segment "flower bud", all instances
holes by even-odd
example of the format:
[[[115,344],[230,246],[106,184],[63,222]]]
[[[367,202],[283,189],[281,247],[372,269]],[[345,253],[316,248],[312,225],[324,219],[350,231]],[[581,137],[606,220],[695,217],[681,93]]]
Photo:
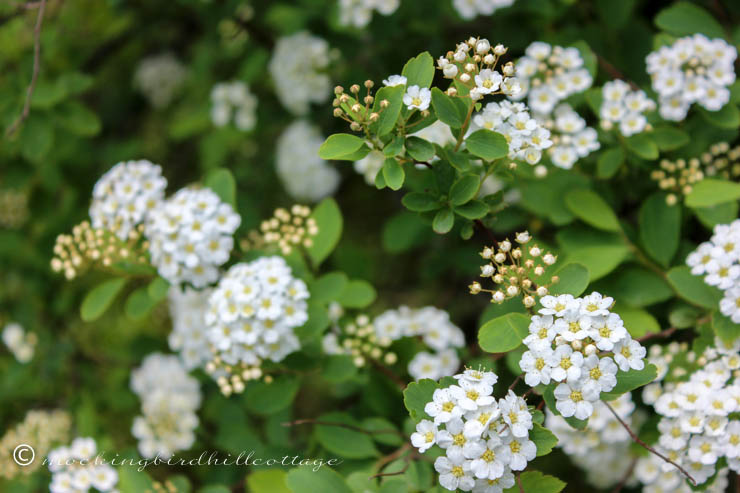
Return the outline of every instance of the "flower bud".
[[[491,47],[490,46],[490,42],[486,39],[480,39],[476,44],[476,52],[481,55],[483,55],[487,54]]]

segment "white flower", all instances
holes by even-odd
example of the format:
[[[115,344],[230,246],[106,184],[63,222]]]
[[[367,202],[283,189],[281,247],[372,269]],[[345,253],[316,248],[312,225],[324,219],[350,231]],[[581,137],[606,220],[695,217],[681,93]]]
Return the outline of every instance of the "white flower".
[[[586,380],[585,384],[592,383],[596,384],[600,392],[609,392],[616,386],[617,380],[616,381],[617,366],[612,359],[607,357],[599,358],[596,354],[592,354],[585,359],[583,367],[583,374]]]
[[[576,382],[562,383],[555,388],[554,394],[556,399],[556,407],[563,417],[575,417],[576,419],[585,420],[593,413],[593,403],[597,401],[599,397],[599,391],[598,386],[591,382],[585,383],[581,381]]]
[[[474,78],[476,86],[481,94],[490,94],[498,90],[503,79],[502,75],[498,72],[490,69],[482,69]]]
[[[416,427],[416,432],[411,435],[411,442],[414,447],[418,448],[420,453],[423,453],[434,445],[437,439],[437,426],[432,422],[428,420],[421,420]]]
[[[275,157],[276,169],[279,179],[290,196],[299,201],[317,202],[325,197],[333,194],[339,186],[340,174],[335,168],[318,156],[318,150],[324,140],[318,127],[304,120],[296,120],[287,127],[277,140]]]
[[[15,322],[11,322],[4,327],[2,333],[2,340],[17,361],[24,364],[30,362],[34,355],[37,338],[34,333],[27,333],[21,325]]]
[[[445,449],[447,456],[454,460],[463,458],[470,459],[474,458],[480,455],[481,449],[485,448],[484,442],[479,439],[468,439],[464,433],[464,421],[460,418],[454,418],[446,423],[445,429],[438,432],[437,439],[437,443],[441,449]]]
[[[465,459],[461,457],[452,458],[454,457],[441,456],[436,459],[434,463],[435,470],[440,474],[439,479],[442,486],[447,489],[453,491],[460,489],[464,491],[471,491],[475,483],[471,473],[471,461]]]
[[[60,447],[49,452],[48,457],[49,470],[53,473],[49,489],[51,493],[74,493],[87,492],[91,487],[102,493],[113,493],[117,491],[115,487],[118,481],[118,475],[116,470],[108,464],[99,464],[94,459],[98,446],[93,438],[77,437],[69,447]]]
[[[515,484],[515,479],[514,475],[508,467],[506,467],[502,476],[495,479],[476,479],[475,487],[472,489],[473,493],[502,493]]]
[[[512,434],[516,437],[527,437],[533,426],[532,421],[532,416],[528,409],[526,402],[523,398],[516,396],[510,389],[507,396],[499,401],[499,407],[503,420],[509,427]]]
[[[488,439],[485,444],[485,447],[478,457],[474,458],[471,463],[471,470],[476,478],[492,479],[496,479],[503,476],[506,465],[497,453],[502,442],[500,438],[496,436]]]
[[[735,324],[740,324],[740,285],[735,285],[724,292],[724,296],[719,305],[721,313],[732,320]]]
[[[527,462],[533,460],[536,456],[536,445],[530,440],[526,438],[518,438],[510,435],[503,438],[503,443],[498,449],[498,453],[504,462],[508,463],[509,467],[515,471],[520,471],[525,469]]]
[[[161,167],[146,160],[120,162],[114,166],[97,181],[93,189],[93,196],[89,212],[93,228],[103,228],[113,232],[122,240],[126,240],[136,226],[145,222],[152,211],[160,206],[163,200],[167,181],[161,174]]]
[[[537,353],[530,351],[524,352],[518,366],[525,372],[525,383],[530,386],[534,387],[540,384],[548,385],[550,381],[551,368],[547,363],[551,350],[548,352]]]
[[[490,395],[492,391],[491,387],[484,383],[472,383],[466,380],[461,380],[459,385],[450,386],[449,389],[453,397],[461,408],[466,411],[475,411],[480,407],[489,406],[494,402],[494,398]]]
[[[184,365],[188,370],[198,367],[202,367],[213,356],[207,344],[205,333],[205,313],[208,307],[208,300],[212,292],[210,289],[196,290],[187,287],[183,289],[177,286],[172,286],[168,293],[168,299],[173,326],[173,330],[168,337],[169,346],[174,351],[179,351]]]
[[[340,12],[340,24],[353,26],[357,28],[362,28],[368,25],[375,9],[381,14],[386,16],[392,14],[400,6],[400,0],[339,0]]]
[[[211,102],[212,106],[211,113],[212,122],[218,127],[224,126],[230,122],[233,116],[235,126],[240,130],[245,131],[252,130],[256,124],[256,117],[257,99],[251,92],[248,85],[239,81],[219,83],[214,86],[211,92]]]
[[[463,415],[464,411],[458,404],[449,389],[436,389],[433,394],[433,400],[425,405],[424,412],[434,419],[434,423],[438,425],[443,423],[447,423],[451,420],[459,418]]]
[[[196,287],[204,287],[218,278],[218,267],[228,260],[233,244],[233,235],[241,220],[230,205],[222,202],[216,194],[207,188],[199,189],[183,188],[151,213],[144,233],[150,242],[149,250],[152,264],[157,267],[159,274],[171,283],[189,282]]]
[[[383,82],[384,86],[392,87],[400,85],[407,85],[407,78],[403,76],[399,75],[392,75],[387,78],[389,79],[384,79]]]
[[[460,17],[466,20],[470,20],[480,15],[489,16],[493,14],[498,9],[507,7],[513,4],[515,0],[452,0],[453,7],[455,8]]]
[[[628,371],[629,369],[640,370],[644,369],[644,363],[643,359],[646,353],[646,349],[638,342],[634,340],[625,340],[614,345],[614,360],[622,371]]]
[[[565,345],[557,347],[550,357],[549,365],[553,368],[551,372],[551,378],[558,383],[563,381],[574,382],[578,380],[581,376],[583,361],[583,355],[579,352],[574,352],[571,346]]]
[[[164,108],[170,103],[180,90],[187,75],[187,69],[170,52],[143,58],[137,66],[133,81],[135,86],[147,99],[154,108]]]
[[[413,85],[409,87],[403,97],[403,102],[409,110],[416,109],[423,111],[428,109],[431,101],[431,91],[427,88],[421,88],[417,85]]]

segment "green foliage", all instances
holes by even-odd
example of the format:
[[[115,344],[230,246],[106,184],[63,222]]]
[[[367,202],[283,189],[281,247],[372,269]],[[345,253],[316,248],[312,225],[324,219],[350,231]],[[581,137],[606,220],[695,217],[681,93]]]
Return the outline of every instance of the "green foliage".
[[[646,364],[643,370],[635,370],[631,369],[626,372],[620,370],[617,374],[617,385],[609,392],[602,392],[601,399],[605,401],[615,400],[621,395],[648,384],[657,378],[657,368],[651,364]]]
[[[94,321],[103,315],[126,284],[126,278],[115,278],[101,283],[91,290],[85,297],[80,308],[80,314],[82,319],[87,322]]]
[[[356,153],[365,145],[364,140],[351,134],[340,133],[329,136],[319,149],[319,155],[322,159],[333,160],[355,160]]]
[[[479,330],[478,335],[478,341],[481,348],[487,352],[496,353],[502,353],[511,351],[517,348],[529,332],[528,329],[530,321],[528,316],[518,313],[509,313],[486,322]]]
[[[218,195],[221,200],[235,207],[236,207],[236,182],[233,175],[228,169],[222,168],[211,170],[207,176],[204,184]]]
[[[319,231],[318,235],[314,238],[312,246],[308,248],[308,254],[315,265],[319,265],[329,256],[336,246],[342,234],[343,222],[342,215],[336,203],[333,199],[329,198],[322,201],[319,205],[315,207],[311,215],[316,221]]]
[[[681,223],[681,211],[679,207],[668,205],[664,194],[656,193],[646,199],[640,209],[639,215],[640,237],[647,253],[664,266],[668,266],[679,246]]]
[[[699,32],[705,34],[711,38],[724,37],[724,32],[720,24],[704,9],[692,3],[681,1],[659,12],[655,19],[655,24],[660,28],[676,36],[681,36],[688,35]]]
[[[486,161],[491,161],[502,158],[507,156],[508,152],[508,143],[503,135],[486,129],[482,129],[476,131],[467,138],[465,142],[468,150],[474,155]]]
[[[696,184],[686,198],[686,205],[692,208],[703,208],[710,207],[740,199],[740,183],[734,183],[726,181],[707,178]]]
[[[710,309],[717,307],[721,297],[721,293],[717,288],[707,285],[701,277],[692,275],[689,268],[685,266],[682,266],[673,268],[667,272],[667,280],[678,295],[680,297],[691,304]]]
[[[538,471],[527,471],[521,474],[521,486],[524,491],[530,491],[540,493],[559,493],[565,488],[566,483],[552,476],[544,474]],[[506,493],[516,493],[522,490],[516,485],[504,491]]]
[[[619,221],[610,206],[597,194],[590,190],[582,189],[569,192],[565,197],[565,202],[569,210],[576,216],[585,222],[599,229],[610,231],[620,231]]]

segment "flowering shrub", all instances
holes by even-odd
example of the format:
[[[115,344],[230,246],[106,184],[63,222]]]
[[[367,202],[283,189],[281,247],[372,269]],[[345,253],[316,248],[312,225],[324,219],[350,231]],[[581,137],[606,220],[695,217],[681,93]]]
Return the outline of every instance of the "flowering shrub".
[[[0,272],[1,387],[0,492],[314,493],[471,491],[477,493],[725,491],[740,478],[740,261],[740,84],[736,78],[739,7],[731,1],[391,0],[96,2],[43,0],[0,2],[0,95]]]

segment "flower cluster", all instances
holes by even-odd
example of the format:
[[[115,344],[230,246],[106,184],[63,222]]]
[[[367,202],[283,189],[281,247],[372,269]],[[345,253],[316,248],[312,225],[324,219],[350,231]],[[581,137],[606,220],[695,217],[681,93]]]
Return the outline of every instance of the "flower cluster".
[[[212,353],[207,343],[205,332],[205,314],[212,289],[195,290],[189,287],[171,286],[168,295],[169,310],[173,325],[173,329],[167,338],[171,350],[179,352],[183,364],[187,370],[202,367],[211,359]]]
[[[331,94],[331,83],[328,75],[322,72],[328,68],[332,57],[326,41],[307,32],[299,32],[292,35],[278,39],[269,66],[269,70],[276,87],[276,91],[278,98],[285,108],[294,114],[303,115],[308,113],[310,103],[322,103],[328,100]]]
[[[494,289],[484,289],[480,283],[476,281],[469,285],[470,293],[475,295],[484,292],[491,294],[491,303],[499,303],[519,295],[523,295],[523,303],[525,307],[535,306],[537,298],[548,295],[549,291],[548,286],[559,281],[556,275],[550,279],[550,284],[546,284],[535,282],[542,279],[547,267],[553,265],[557,259],[552,253],[543,251],[537,244],[527,249],[524,245],[531,241],[531,237],[527,231],[516,235],[515,239],[516,247],[507,239],[500,242],[497,247],[485,247],[480,253],[481,257],[488,262],[481,266],[480,277],[491,278],[498,287]]]
[[[197,380],[189,375],[177,356],[155,353],[146,357],[139,368],[132,371],[130,384],[132,389],[142,401],[142,415],[135,418],[132,427],[132,434],[139,440],[138,449],[143,458],[152,458],[156,456],[167,457],[178,451],[190,448],[195,440],[194,431],[198,424],[197,410],[201,402],[201,394]]]
[[[740,471],[740,422],[734,413],[740,408],[740,387],[734,378],[740,368],[740,347],[737,343],[729,346],[719,343],[714,347],[708,347],[696,361],[697,369],[680,381],[664,382],[662,387],[654,383],[650,391],[646,388],[647,401],[653,404],[656,411],[661,417],[657,427],[660,434],[656,448],[688,471],[698,484],[704,483],[715,474],[718,461],[725,456],[728,466],[734,471]],[[637,476],[645,484],[657,483],[666,488],[678,487],[682,479],[679,471],[669,464],[660,464],[645,457],[636,469]]]
[[[36,334],[30,332],[26,333],[23,327],[19,324],[14,322],[6,324],[2,332],[2,340],[6,346],[14,356],[18,362],[27,363],[33,358],[35,347],[37,342],[37,338]]]
[[[519,99],[528,98],[528,107],[537,115],[546,115],[552,112],[557,104],[573,94],[580,93],[592,86],[593,78],[584,66],[584,61],[578,49],[573,47],[553,46],[544,42],[537,41],[530,44],[525,51],[525,56],[516,61],[516,75],[523,89],[516,95],[512,95],[513,99]]]
[[[265,248],[270,245],[276,245],[284,256],[291,253],[294,247],[299,246],[309,249],[313,243],[313,239],[319,232],[317,223],[314,218],[310,217],[311,211],[309,207],[296,204],[291,207],[290,211],[283,208],[276,209],[272,218],[261,223],[259,229],[250,231],[247,238],[242,241],[241,245],[244,250]]]
[[[231,267],[221,279],[210,298],[206,319],[208,340],[215,352],[214,359],[206,365],[206,370],[216,378],[220,388],[225,395],[244,391],[244,381],[262,377],[260,366],[263,360],[280,361],[292,352],[300,348],[300,343],[293,330],[308,321],[307,306],[309,295],[306,284],[301,280],[293,277],[291,269],[281,256],[261,257],[249,263],[239,263]]]
[[[93,196],[89,212],[93,228],[107,230],[113,232],[122,240],[127,240],[137,225],[144,223],[151,212],[160,206],[163,199],[167,181],[161,174],[161,167],[146,160],[120,162],[114,166],[97,181],[93,189]]]
[[[515,70],[513,63],[508,61],[498,72],[496,68],[501,56],[507,53],[507,48],[500,44],[492,47],[488,39],[471,37],[457,45],[455,51],[450,51],[444,56],[437,59],[437,68],[443,72],[444,77],[456,82],[467,89],[469,97],[474,101],[480,101],[484,96],[501,94],[513,97],[520,93],[521,89],[518,79],[513,77]],[[428,89],[420,89],[416,86],[412,86],[407,89],[407,96],[411,96],[411,105],[404,97],[404,101],[409,108],[416,107],[423,110],[427,108],[431,95]],[[452,83],[446,93],[451,96],[458,96],[458,90]],[[417,97],[421,104],[417,104]]]
[[[29,217],[28,200],[28,193],[19,190],[7,189],[0,189],[0,227],[10,229],[17,228],[24,224]]]
[[[462,19],[470,20],[480,15],[483,16],[489,16],[494,14],[496,10],[511,6],[515,0],[452,0],[453,6]]]
[[[246,131],[252,130],[255,126],[257,121],[256,108],[257,110],[257,98],[251,92],[248,85],[240,81],[236,81],[225,83],[219,83],[214,86],[211,92],[211,118],[214,125],[218,127],[222,127],[226,125],[233,119],[234,124],[239,130]]]
[[[49,469],[53,475],[49,488],[51,493],[87,493],[92,489],[98,492],[116,492],[115,487],[118,482],[118,473],[111,465],[102,463],[96,459],[97,451],[97,444],[93,438],[79,437],[74,439],[70,445],[57,448],[50,452],[47,459]]]
[[[374,10],[385,16],[393,14],[398,8],[400,4],[400,0],[339,0],[340,16],[340,24],[353,26],[357,28],[361,28],[368,25],[372,17]]]
[[[365,315],[360,315],[344,324],[334,323],[329,331],[321,341],[325,354],[341,354],[351,356],[356,367],[364,367],[368,361],[382,362],[387,365],[395,364],[398,355],[388,349],[393,340],[386,338],[378,338],[369,318]]]
[[[737,49],[722,39],[710,39],[700,33],[692,36],[680,38],[669,46],[663,46],[646,57],[647,71],[652,79],[652,88],[659,94],[659,112],[661,117],[667,120],[679,121],[685,118],[691,105],[696,103],[710,111],[718,111],[730,100],[729,86],[735,81],[734,63],[737,56]]]
[[[454,349],[464,346],[465,342],[464,332],[450,321],[449,315],[446,311],[430,306],[414,309],[402,305],[397,309],[388,310],[377,316],[373,322],[377,338],[382,341],[387,340],[395,341],[405,337],[417,337],[434,352],[420,352],[409,362],[408,371],[414,379],[439,377],[452,375],[459,367],[459,360]]]
[[[578,160],[585,157],[600,148],[597,132],[592,128],[586,126],[586,121],[569,105],[564,103],[557,106],[550,117],[540,119],[541,124],[552,132],[551,138],[553,145],[547,150],[551,161],[555,166],[565,169],[571,169]]]
[[[53,250],[54,256],[51,261],[51,267],[54,272],[61,272],[69,280],[73,279],[91,267],[109,268],[118,262],[124,261],[148,266],[148,260],[146,256],[147,242],[141,241],[144,226],[140,225],[130,232],[125,240],[121,240],[117,235],[105,229],[92,228],[89,222],[84,221],[72,229],[72,235],[63,234],[58,236]]]
[[[334,90],[335,97],[332,103],[334,116],[342,119],[349,123],[352,131],[359,132],[380,119],[380,114],[388,107],[389,103],[385,98],[378,103],[372,93],[372,89],[375,85],[372,80],[367,80],[362,84],[365,88],[365,96],[361,96],[361,87],[357,84],[350,85],[349,95],[342,86],[336,86]],[[407,79],[402,76],[395,75],[384,81],[385,86],[406,85]],[[428,89],[423,89],[428,93]],[[428,100],[426,106],[428,107]]]
[[[559,383],[554,391],[557,409],[563,417],[574,417],[583,421],[593,414],[594,405],[602,392],[608,392],[615,387],[617,371],[640,370],[644,368],[646,350],[639,342],[632,339],[619,315],[610,311],[614,300],[595,292],[583,298],[575,298],[570,295],[546,296],[541,299],[542,308],[532,317],[529,329],[530,333],[523,341],[528,349],[522,356],[519,365],[525,373],[525,382],[532,387],[542,384]]]
[[[708,285],[715,286],[724,292],[724,296],[720,303],[719,307],[722,314],[730,318],[735,323],[740,323],[740,219],[736,219],[732,223],[723,225],[719,224],[714,227],[714,233],[708,242],[701,243],[698,248],[688,256],[686,261],[693,275],[704,275],[704,280]]]
[[[139,64],[134,75],[134,85],[146,98],[154,108],[166,108],[181,89],[187,75],[187,71],[180,61],[169,53],[165,53],[144,58]]]
[[[19,474],[27,475],[38,469],[42,461],[38,460],[20,467],[13,459],[13,451],[20,444],[26,444],[31,446],[39,457],[43,457],[57,444],[66,442],[71,424],[71,420],[67,412],[59,410],[50,411],[38,410],[31,410],[26,415],[22,422],[11,428],[9,427],[0,440],[0,478],[11,479]]]
[[[515,484],[513,472],[525,469],[527,463],[535,458],[537,451],[535,443],[528,438],[533,426],[532,415],[524,399],[517,396],[510,390],[506,397],[497,401],[493,395],[493,387],[499,378],[492,372],[468,369],[454,377],[458,383],[434,391],[433,400],[425,405],[425,412],[432,420],[423,419],[417,424],[416,432],[411,435],[411,443],[423,454],[435,444],[446,452],[436,459],[434,465],[439,474],[440,485],[449,490],[501,492]]]
[[[588,482],[602,490],[618,483],[629,469],[631,460],[629,449],[632,442],[628,433],[603,402],[599,401],[594,404],[594,410],[589,420],[586,430],[577,430],[570,426],[562,416],[558,416],[547,410],[545,425],[558,437],[558,444],[574,463],[586,473]],[[615,400],[609,402],[610,406],[631,429],[635,429],[641,420],[633,414],[635,406],[630,393],[625,393]]]
[[[150,214],[145,233],[150,242],[149,249],[152,264],[158,269],[159,274],[173,284],[188,282],[199,289],[213,282],[219,277],[218,267],[228,261],[233,245],[233,234],[241,222],[240,216],[235,212],[230,204],[225,203],[210,189],[185,188],[180,190]]]
[[[550,131],[539,123],[536,119],[532,118],[523,103],[514,103],[504,100],[499,103],[493,102],[486,104],[482,111],[474,116],[473,121],[475,126],[497,132],[505,136],[509,146],[509,159],[520,159],[534,166],[541,160],[543,150],[550,148],[553,144]]]
[[[605,130],[610,130],[617,124],[620,133],[627,137],[652,129],[643,113],[654,111],[656,107],[655,102],[647,97],[646,93],[639,89],[633,90],[628,83],[621,80],[615,80],[606,83],[602,89],[603,100],[600,109],[601,127]]]
[[[659,170],[654,170],[651,174],[651,178],[658,182],[659,187],[670,192],[667,198],[667,202],[672,205],[678,202],[678,197],[691,193],[694,185],[707,177],[721,177],[728,180],[737,180],[740,176],[740,146],[731,147],[727,142],[720,142],[712,145],[708,150],[697,157],[686,160],[682,158],[672,162],[666,159],[661,160]]]
[[[276,150],[276,169],[278,176],[289,195],[295,199],[316,202],[325,197],[334,193],[339,185],[340,175],[338,171],[318,156],[318,150],[324,140],[318,128],[304,120],[297,120],[286,128],[278,139]]]

